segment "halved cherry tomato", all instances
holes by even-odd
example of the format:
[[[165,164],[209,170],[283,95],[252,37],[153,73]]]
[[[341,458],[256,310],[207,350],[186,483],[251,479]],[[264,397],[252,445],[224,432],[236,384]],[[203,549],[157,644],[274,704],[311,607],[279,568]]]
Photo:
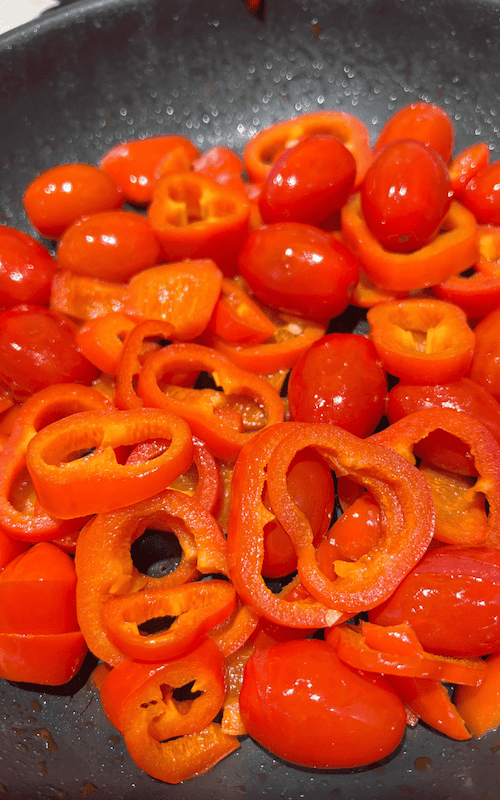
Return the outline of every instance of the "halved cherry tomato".
[[[123,205],[125,198],[121,190],[112,178],[102,170],[90,164],[65,164],[48,169],[30,183],[24,195],[24,205],[30,222],[43,236],[53,239],[59,238],[69,226],[82,216],[117,209]]]
[[[359,276],[358,260],[345,245],[314,226],[293,222],[283,222],[264,226],[250,233],[240,251],[238,262],[240,273],[258,299],[273,308],[316,320],[325,320],[338,315],[346,308]]]
[[[240,696],[240,710],[243,723],[250,736],[277,756],[295,764],[308,767],[328,769],[349,768],[372,763],[389,755],[401,741],[406,723],[404,705],[385,678],[356,670],[341,662],[333,648],[324,641],[307,639],[280,643],[255,651],[247,661]]]
[[[411,253],[428,244],[436,234],[450,206],[452,195],[451,184],[447,167],[440,156],[429,147],[413,139],[402,139],[387,144],[378,154],[369,169],[361,188],[361,206],[364,218],[369,229],[383,247],[392,252]]]
[[[445,110],[439,106],[423,101],[416,101],[394,113],[384,125],[375,143],[375,152],[379,151],[386,145],[395,140],[409,138],[418,140],[431,147],[440,155],[444,162],[448,162],[453,151],[454,135],[453,122]]]
[[[125,282],[135,273],[153,266],[158,262],[160,254],[160,245],[147,220],[139,214],[120,210],[93,214],[77,221],[66,230],[61,238],[57,253],[59,266],[63,269],[109,281]]]
[[[80,383],[88,385],[99,375],[98,369],[85,358],[77,346],[75,337],[77,328],[70,320],[55,310],[33,305],[19,305],[0,313],[0,379],[11,391],[16,399],[22,401],[44,387],[61,383]]]
[[[48,251],[42,244],[29,235],[10,227],[4,226],[0,228],[0,309],[10,308],[20,303],[31,303],[39,305],[47,305],[50,298],[51,283],[57,268],[57,264]]]
[[[354,157],[341,141],[334,136],[318,135],[299,141],[295,146],[285,149],[272,166],[267,175],[260,194],[259,207],[264,223],[290,221],[317,224],[342,207],[353,188],[356,174],[356,163]]]
[[[291,370],[288,387],[290,415],[292,420],[304,422],[324,422],[337,425],[363,438],[374,432],[384,413],[387,390],[387,379],[372,342],[366,337],[355,334],[332,333],[315,342],[301,357]]]

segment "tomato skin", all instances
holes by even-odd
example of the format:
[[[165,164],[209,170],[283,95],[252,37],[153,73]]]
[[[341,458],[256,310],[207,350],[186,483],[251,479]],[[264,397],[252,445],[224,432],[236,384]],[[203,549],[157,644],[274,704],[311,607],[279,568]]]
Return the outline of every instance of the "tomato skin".
[[[99,374],[99,370],[84,357],[76,343],[75,335],[77,328],[75,324],[55,310],[34,305],[23,304],[0,312],[0,379],[9,389],[17,401],[22,402],[37,391],[53,384],[73,382],[89,385]]]
[[[409,622],[425,650],[440,655],[456,657],[482,656],[500,650],[500,550],[480,546],[469,547],[446,545],[428,552],[405,578],[390,598],[369,613],[369,621],[382,625],[396,625],[402,622]]]
[[[353,156],[340,140],[333,136],[319,135],[301,141],[293,147],[285,149],[272,166],[263,184],[259,200],[259,207],[263,221],[269,223],[284,221],[294,221],[317,225],[343,206],[353,188],[356,174],[356,163]]]
[[[404,107],[392,115],[383,127],[378,137],[374,149],[377,154],[384,146],[395,140],[409,138],[416,139],[433,148],[441,157],[446,164],[452,155],[454,140],[454,127],[451,119],[444,109],[436,105],[421,101],[417,101]]]
[[[33,303],[39,305],[45,305],[49,304],[52,279],[57,269],[57,264],[48,251],[42,244],[29,235],[10,227],[0,227],[0,309],[6,309],[21,303]]]
[[[397,747],[404,733],[406,718],[403,704],[393,689],[383,677],[360,672],[342,663],[331,646],[324,641],[307,639],[279,643],[255,651],[247,662],[239,700],[242,720],[249,735],[277,756],[297,765],[313,768],[334,769],[367,765],[387,756]]]
[[[366,337],[356,334],[332,333],[315,342],[301,357],[291,370],[288,387],[290,415],[292,420],[304,422],[322,422],[336,425],[362,438],[374,432],[384,413],[387,393],[386,374],[379,361],[373,343]]]
[[[160,245],[146,219],[137,213],[117,210],[95,214],[76,221],[62,234],[57,253],[60,268],[112,282],[125,282],[137,272],[155,266],[160,256]]]
[[[120,208],[125,199],[121,190],[112,178],[102,170],[90,164],[66,164],[51,168],[43,172],[30,183],[24,194],[24,206],[31,224],[44,236],[51,239],[57,239],[74,222],[82,216]]]
[[[313,226],[294,222],[283,222],[260,227],[249,234],[239,253],[239,271],[258,300],[277,309],[315,320],[326,320],[340,314],[347,306],[359,275],[359,267],[357,259],[347,247],[328,234]]]
[[[402,139],[387,144],[378,154],[368,171],[361,189],[361,207],[367,226],[383,247],[391,252],[411,253],[426,245],[436,234],[451,203],[452,193],[449,172],[442,158],[429,147],[418,141],[410,139]]]
[[[466,208],[474,214],[478,223],[482,225],[500,225],[500,161],[496,161],[477,173],[466,185],[462,190],[460,198]]]

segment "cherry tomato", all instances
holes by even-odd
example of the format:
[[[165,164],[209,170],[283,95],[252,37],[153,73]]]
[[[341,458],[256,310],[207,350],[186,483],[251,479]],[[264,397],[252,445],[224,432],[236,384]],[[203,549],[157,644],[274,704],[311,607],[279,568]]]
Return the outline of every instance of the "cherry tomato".
[[[405,139],[390,143],[380,151],[368,171],[361,189],[361,205],[364,218],[369,229],[384,248],[393,252],[410,253],[424,246],[435,236],[450,205],[452,196],[451,184],[447,167],[439,155],[429,147],[415,140]]]
[[[316,320],[326,320],[342,313],[346,308],[359,276],[359,267],[357,259],[347,247],[326,233],[313,226],[291,222],[283,222],[260,227],[249,234],[239,253],[239,271],[255,295],[261,302],[283,311]]]
[[[77,577],[73,559],[53,544],[46,541],[35,545],[15,558],[0,574],[0,631],[4,633],[41,634],[66,633],[79,630],[76,611],[76,589]]]
[[[500,444],[500,404],[484,387],[468,378],[463,377],[459,380],[451,383],[426,386],[400,383],[393,387],[389,393],[386,414],[391,424],[401,418],[423,408],[452,408],[470,415],[478,420],[489,429]],[[442,469],[466,475],[477,475],[473,456],[465,443],[446,431],[435,430],[415,446],[415,452],[421,458]]]
[[[500,402],[500,308],[497,308],[484,317],[474,328],[475,346],[471,367],[468,374],[471,379],[488,390],[495,399]]]
[[[474,215],[478,223],[484,225],[500,225],[500,160],[482,169],[468,182],[461,192],[460,198],[462,202]]]
[[[403,704],[385,678],[356,670],[341,662],[332,647],[323,640],[307,639],[279,643],[255,651],[247,662],[239,700],[242,720],[247,731],[257,742],[279,757],[301,766],[327,769],[348,768],[370,764],[389,755],[401,741],[405,728],[406,718]]]
[[[286,149],[273,164],[263,184],[259,202],[259,206],[263,221],[269,223],[284,221],[293,221],[314,224],[318,224],[343,206],[353,188],[356,174],[356,163],[353,156],[340,140],[333,136],[319,135],[302,140],[294,146]]]
[[[291,370],[288,387],[289,408],[292,420],[304,422],[323,422],[333,424],[363,438],[374,432],[384,413],[387,391],[386,374],[379,361],[373,343],[366,337],[355,334],[332,333],[325,336],[313,344],[300,358]]]
[[[500,550],[483,547],[463,547],[447,545],[428,552],[403,580],[391,597],[381,605],[369,612],[370,621],[382,625],[395,625],[407,621],[414,630],[424,649],[439,655],[458,657],[482,656],[500,650]]]
[[[0,308],[5,309],[21,303],[33,303],[39,305],[45,305],[49,304],[52,279],[57,269],[57,264],[48,251],[42,244],[29,235],[10,227],[0,227]]]
[[[138,139],[116,145],[107,152],[101,160],[100,166],[120,187],[129,202],[139,205],[145,205],[151,201],[153,188],[159,177],[164,173],[188,170],[194,160],[200,156],[199,151],[187,138],[175,135],[169,136],[155,136],[144,139]]]
[[[112,282],[125,282],[135,273],[154,266],[160,257],[160,245],[147,220],[139,214],[120,210],[100,213],[78,220],[65,231],[61,238],[57,254],[60,268]]]
[[[70,382],[89,384],[98,376],[99,370],[84,357],[76,343],[75,336],[77,328],[75,324],[58,312],[44,307],[25,304],[0,312],[0,380],[9,388],[16,400],[22,402],[28,397],[44,387],[59,383]]]
[[[446,164],[452,155],[454,140],[454,129],[452,120],[444,109],[436,105],[422,101],[418,101],[404,107],[392,115],[382,128],[375,145],[375,152],[379,151],[386,145],[396,140],[410,138],[418,140],[431,147],[439,154]]]
[[[48,169],[33,180],[26,189],[24,196],[24,206],[31,224],[46,238],[57,239],[74,222],[83,216],[116,209],[122,206],[125,198],[121,190],[112,178],[102,170],[90,164],[65,164]]]
[[[288,475],[288,485],[291,497],[308,519],[316,542],[320,540],[327,530],[331,521],[335,498],[335,492],[331,470],[323,459],[313,449],[307,448],[295,456],[291,463]],[[297,555],[288,534],[277,520],[271,520],[264,528],[264,558],[262,573],[265,577],[274,578],[285,576],[297,569]]]

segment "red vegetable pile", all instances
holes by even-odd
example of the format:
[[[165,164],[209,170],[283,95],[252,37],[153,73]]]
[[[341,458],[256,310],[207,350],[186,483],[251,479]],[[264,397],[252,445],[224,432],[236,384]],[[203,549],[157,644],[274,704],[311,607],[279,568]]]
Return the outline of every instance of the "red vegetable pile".
[[[183,136],[161,136],[118,144],[98,164],[65,164],[42,173],[26,188],[24,203],[34,236],[3,226],[0,240],[0,677],[56,687],[75,678],[88,651],[101,663],[95,673],[105,715],[123,736],[132,760],[153,777],[172,785],[204,773],[236,749],[245,734],[285,761],[310,768],[343,769],[373,764],[395,752],[408,726],[421,721],[456,740],[478,737],[500,724],[500,161],[490,164],[488,146],[482,141],[455,155],[453,122],[440,107],[420,101],[400,110],[385,124],[372,149],[368,129],[351,114],[335,111],[306,114],[263,130],[247,143],[242,157],[220,145],[202,154]],[[351,332],[342,322],[354,311],[367,321],[368,333]],[[38,239],[52,239],[55,256]]]

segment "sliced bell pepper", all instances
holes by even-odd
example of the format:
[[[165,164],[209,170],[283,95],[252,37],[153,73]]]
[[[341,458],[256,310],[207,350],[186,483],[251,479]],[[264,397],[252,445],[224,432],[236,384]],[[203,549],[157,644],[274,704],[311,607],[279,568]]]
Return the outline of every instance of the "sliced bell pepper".
[[[237,280],[226,278],[222,281],[220,297],[217,301],[207,327],[217,336],[229,342],[246,345],[259,344],[271,338],[276,332],[276,326],[242,285]]]
[[[487,523],[488,533],[485,544],[492,547],[498,547],[500,543],[500,447],[492,433],[483,425],[468,414],[448,408],[427,408],[411,413],[390,425],[382,431],[372,435],[370,439],[393,449],[412,463],[415,463],[414,447],[432,431],[443,430],[464,441],[470,449],[478,476],[465,497],[473,502],[474,494],[484,495],[488,504]]]
[[[167,783],[176,784],[209,770],[221,759],[239,747],[238,739],[223,733],[218,724],[212,722],[222,707],[225,691],[223,656],[212,641],[205,639],[199,646],[183,656],[163,663],[150,663],[127,660],[113,669],[103,682],[101,689],[101,701],[104,712],[112,724],[123,734],[128,751],[133,761],[153,777]],[[183,700],[175,698],[177,692],[192,684],[197,696]]]
[[[108,313],[90,320],[80,326],[77,331],[76,336],[77,343],[86,358],[103,372],[112,376],[116,375],[122,351],[124,340],[136,325],[136,321],[121,311]]]
[[[175,343],[150,355],[143,364],[139,377],[137,392],[147,406],[167,410],[182,417],[189,425],[194,435],[204,441],[215,456],[227,460],[234,460],[244,444],[260,429],[282,421],[284,417],[283,403],[277,391],[264,379],[238,368],[225,356],[210,348],[192,343]],[[210,373],[223,390],[186,388],[168,382],[177,373],[190,371],[197,374],[201,371]],[[256,421],[252,420],[252,412],[257,412]]]
[[[369,131],[361,121],[349,113],[329,110],[309,113],[275,124],[259,132],[246,144],[243,155],[245,167],[250,180],[259,183],[263,182],[271,166],[285,149],[293,146],[303,139],[318,135],[332,135],[339,139],[352,154],[356,162],[356,172],[355,187],[360,185],[372,160]]]
[[[500,651],[488,656],[484,662],[486,669],[485,676],[480,686],[458,686],[454,694],[454,703],[457,711],[461,716],[470,732],[478,739],[489,731],[494,730],[500,725]]]
[[[456,155],[452,160],[449,166],[450,179],[455,198],[460,199],[461,192],[470,179],[487,166],[489,165],[490,159],[490,153],[489,148],[486,142],[479,142],[467,147]]]
[[[24,552],[30,547],[30,543],[15,539],[7,535],[7,534],[0,530],[0,570],[4,570],[7,565],[19,555]]]
[[[82,530],[78,538],[75,560],[78,578],[77,587],[77,611],[79,623],[91,650],[98,658],[114,666],[124,659],[123,652],[109,639],[103,619],[103,609],[110,598],[141,591],[157,590],[161,587],[170,589],[196,579],[201,574],[227,574],[226,545],[225,539],[214,518],[196,499],[177,491],[168,489],[154,497],[118,511],[97,515]],[[132,544],[149,529],[174,534],[181,548],[181,557],[175,569],[159,578],[140,573],[134,564],[131,552]]]
[[[233,585],[226,581],[213,579],[205,581],[184,584],[178,587],[145,591],[110,598],[104,607],[103,618],[107,633],[111,640],[129,657],[149,661],[159,661],[177,657],[198,644],[207,633],[228,618],[235,607],[236,595]],[[139,627],[149,621],[161,617],[168,617],[168,628],[144,636]]]
[[[195,338],[203,332],[210,318],[220,293],[222,282],[222,272],[210,258],[161,265],[142,272],[130,279],[123,296],[123,311],[139,320],[158,320],[171,323],[173,327],[171,338],[177,340],[187,340]]]
[[[178,261],[185,259],[213,259],[224,275],[231,277],[236,272],[237,256],[249,229],[250,205],[244,193],[222,185],[209,176],[193,172],[183,172],[164,176],[156,182],[148,212],[148,220],[162,246],[167,261]]]
[[[6,680],[53,686],[58,686],[68,683],[78,672],[89,649],[83,635],[79,630],[74,632],[47,634],[0,633],[0,677]]]
[[[468,276],[459,274],[453,275],[437,285],[433,286],[433,293],[438,298],[458,305],[467,315],[471,320],[480,320],[500,305],[500,227],[490,226],[478,226],[477,238],[479,253],[478,258],[473,267],[473,274]]]
[[[66,270],[59,270],[53,278],[51,290],[50,307],[70,317],[74,320],[81,323],[104,315],[108,313],[122,311],[122,302],[127,284],[108,282]]]
[[[330,529],[329,533],[318,545],[316,551],[316,558],[323,573],[331,580],[335,580],[335,570],[334,565],[337,560],[356,561],[375,547],[379,541],[382,532],[379,507],[369,492],[365,492],[352,503],[341,515]],[[360,488],[356,483],[355,488]]]
[[[461,741],[471,739],[471,734],[457,709],[453,703],[444,684],[436,680],[406,676],[388,675],[387,679],[398,693],[403,701],[417,717],[434,729],[453,739]]]
[[[484,661],[479,658],[461,659],[435,655],[425,651],[410,625],[404,623],[393,626],[383,626],[363,621],[358,625],[344,624],[333,627],[326,632],[325,637],[340,658],[354,668],[389,675],[395,675],[442,680],[450,683],[477,686],[483,679],[486,673]]]
[[[211,177],[223,185],[231,184],[235,178],[241,178],[244,169],[244,165],[242,161],[235,151],[226,146],[214,146],[193,162],[192,167],[194,171]]]
[[[207,634],[213,640],[226,659],[246,644],[258,626],[260,618],[256,612],[248,606],[244,605],[237,595],[235,608],[229,618]]]
[[[385,250],[369,230],[362,216],[360,194],[353,194],[341,211],[342,231],[345,243],[358,257],[361,269],[374,284],[386,290],[399,292],[421,289],[435,285],[455,274],[465,271],[476,262],[478,251],[476,236],[476,221],[473,215],[456,201],[452,202],[443,222],[442,230],[432,242],[416,251],[408,254],[395,253]]]
[[[239,707],[239,693],[241,689],[246,663],[253,652],[254,646],[250,644],[245,644],[235,652],[225,659],[226,693],[223,706],[223,714],[221,722],[221,728],[226,734],[240,736],[247,734],[241,718]]]
[[[295,423],[289,434],[277,445],[269,461],[267,482],[272,509],[294,543],[298,558],[298,573],[305,588],[316,599],[341,612],[352,614],[372,608],[388,597],[426,551],[434,533],[434,512],[430,490],[423,477],[415,467],[406,468],[407,461],[388,448],[373,446],[373,437],[363,440],[335,426],[309,423]],[[346,474],[369,490],[380,507],[382,533],[378,541],[370,551],[354,562],[339,560],[334,563],[336,578],[333,582],[322,572],[318,564],[310,525],[289,494],[286,477],[291,461],[297,452],[309,446],[317,449],[334,471],[342,475]]]
[[[283,369],[287,370],[291,368],[305,351],[325,334],[327,325],[323,323],[283,314],[277,320],[275,333],[270,339],[262,343],[254,345],[235,344],[216,335],[207,336],[203,339],[208,345],[219,351],[226,356],[240,368],[259,375],[269,375],[274,374]]]
[[[112,410],[80,412],[48,425],[31,439],[27,449],[26,462],[39,501],[47,511],[62,519],[70,519],[87,514],[106,512],[150,497],[165,488],[191,465],[193,450],[191,432],[187,424],[175,415],[150,409],[133,409],[124,411]],[[124,446],[128,447],[155,437],[170,439],[170,445],[166,451],[148,461],[133,464],[119,463],[115,449]]]
[[[146,349],[145,342],[153,337],[157,340],[167,341],[174,331],[173,325],[169,321],[150,319],[146,319],[139,323],[130,331],[123,344],[116,372],[116,378],[114,386],[114,402],[116,407],[123,410],[143,407],[143,401],[137,394],[135,388],[135,381],[140,372],[142,363],[147,355],[158,349],[161,345],[150,340]]]
[[[360,271],[359,279],[353,292],[350,299],[350,304],[360,308],[370,308],[378,304],[399,299],[408,296],[408,291],[397,292],[382,288],[375,285],[364,273]]]
[[[430,298],[409,298],[377,305],[369,309],[367,315],[371,338],[384,368],[391,374],[411,383],[440,384],[460,379],[468,370],[472,361],[475,341],[474,333],[467,323],[467,318],[463,311],[450,303]]]
[[[49,541],[74,532],[80,528],[83,523],[80,518],[65,520],[58,519],[46,512],[41,506],[35,494],[26,466],[26,453],[30,442],[43,427],[54,421],[79,412],[108,409],[112,407],[107,399],[95,389],[76,384],[59,384],[42,390],[30,397],[17,413],[9,440],[0,453],[0,530],[13,538],[28,542]],[[87,517],[89,512],[85,511],[82,516]]]

